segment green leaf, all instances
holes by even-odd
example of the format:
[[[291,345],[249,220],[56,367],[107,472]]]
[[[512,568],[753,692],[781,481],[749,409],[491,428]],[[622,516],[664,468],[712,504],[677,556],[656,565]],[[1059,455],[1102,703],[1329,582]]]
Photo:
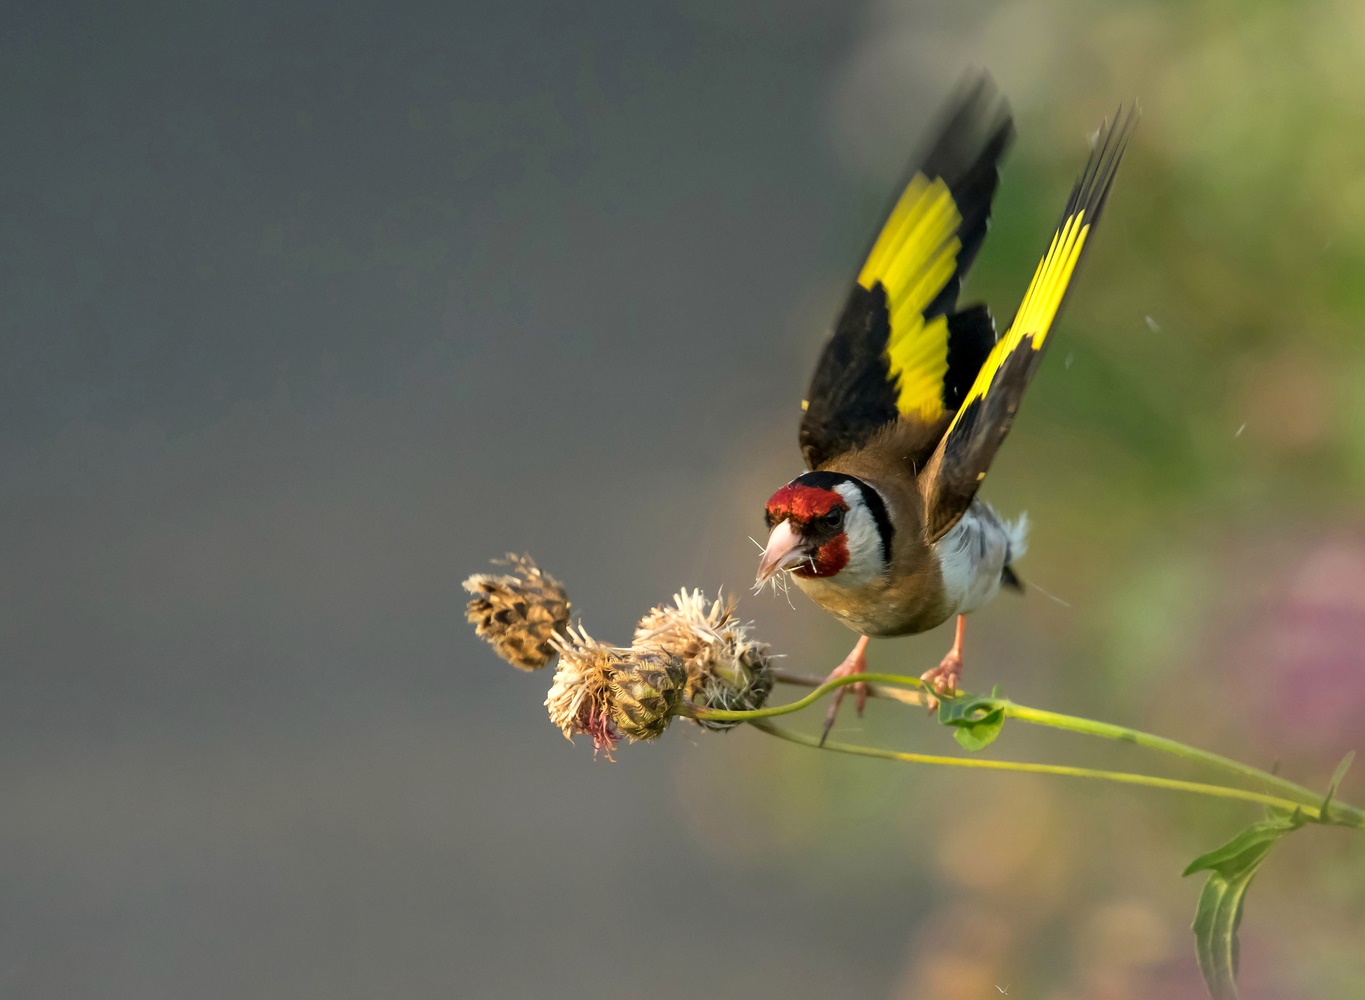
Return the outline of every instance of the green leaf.
[[[1242,917],[1245,893],[1265,853],[1255,863],[1234,877],[1226,878],[1215,873],[1207,881],[1201,895],[1192,927],[1195,934],[1198,964],[1206,985],[1213,1000],[1238,1000],[1236,978],[1239,961],[1239,947],[1237,933]]]
[[[1285,834],[1299,828],[1308,821],[1300,810],[1296,809],[1292,813],[1279,815],[1251,825],[1226,844],[1195,859],[1182,873],[1182,877],[1203,870],[1208,870],[1228,875],[1252,860],[1255,852],[1260,851],[1262,855]]]
[[[970,751],[980,750],[994,742],[1003,727],[1004,715],[1003,709],[997,708],[978,720],[967,725],[956,728],[953,736],[961,746]]]
[[[1322,822],[1329,822],[1329,809],[1341,782],[1354,759],[1356,751],[1352,750],[1340,761],[1331,779],[1327,793],[1320,807],[1320,817]]]
[[[1186,876],[1205,869],[1211,873],[1201,893],[1193,924],[1199,968],[1213,1000],[1237,1000],[1236,978],[1239,957],[1237,932],[1241,921],[1245,895],[1251,881],[1273,846],[1284,836],[1308,822],[1297,808],[1292,814],[1273,818],[1253,824],[1224,845],[1195,859],[1182,874]]]
[[[971,751],[980,750],[994,742],[1002,729],[1004,718],[1004,709],[994,691],[991,697],[944,699],[940,702],[938,721],[943,724],[955,728],[954,738],[965,748]]]
[[[1339,763],[1333,774],[1329,787],[1334,792],[1344,778],[1355,757],[1356,752],[1353,750],[1347,753]]]

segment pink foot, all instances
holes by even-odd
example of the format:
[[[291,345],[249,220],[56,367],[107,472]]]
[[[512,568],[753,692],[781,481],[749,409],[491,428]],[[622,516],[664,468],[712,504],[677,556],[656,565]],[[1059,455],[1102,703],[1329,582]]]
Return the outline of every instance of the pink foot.
[[[857,715],[862,716],[867,698],[867,685],[861,682],[839,688],[835,694],[834,700],[827,714],[819,745],[823,745],[834,723],[843,699],[850,688],[854,689]],[[868,642],[868,637],[864,636],[859,639],[854,648],[841,664],[830,673],[826,681],[857,675],[868,671],[864,653]]]
[[[950,694],[956,691],[960,682],[963,665],[961,656],[955,651],[950,651],[943,659],[939,666],[923,673],[920,678],[938,694]],[[926,692],[925,703],[930,713],[936,712],[940,700],[931,693]]]
[[[958,689],[963,669],[962,649],[965,619],[960,614],[957,619],[957,629],[954,645],[938,666],[922,674],[921,678],[931,690],[925,693],[925,703],[931,715],[939,707],[939,700],[934,694],[944,695],[953,693]]]

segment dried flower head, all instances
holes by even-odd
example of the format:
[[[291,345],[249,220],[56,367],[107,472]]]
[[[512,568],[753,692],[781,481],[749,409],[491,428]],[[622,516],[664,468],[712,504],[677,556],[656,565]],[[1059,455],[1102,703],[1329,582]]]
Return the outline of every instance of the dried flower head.
[[[751,642],[741,636],[729,635],[721,643],[711,647],[708,655],[694,661],[695,667],[689,671],[688,697],[696,706],[731,711],[750,711],[763,707],[774,686],[767,644]],[[725,731],[739,725],[738,721],[697,719],[697,724],[711,731]]]
[[[734,614],[736,602],[733,597],[709,603],[700,589],[689,591],[685,589],[674,595],[674,604],[660,604],[641,617],[634,634],[634,645],[638,648],[654,648],[668,650],[684,660],[692,659],[706,645],[714,641],[720,630],[735,621]]]
[[[551,721],[570,741],[575,734],[582,733],[593,738],[594,752],[605,749],[609,759],[619,737],[613,727],[613,681],[628,651],[598,643],[579,624],[577,629],[569,626],[552,637],[552,645],[560,658],[545,704]]]
[[[687,676],[685,664],[676,657],[661,651],[645,649],[632,649],[625,654],[612,679],[613,708],[612,721],[618,733],[633,742],[658,739],[669,725],[679,706]]]
[[[529,671],[545,667],[554,655],[551,637],[568,626],[571,605],[562,584],[538,568],[532,558],[509,553],[505,559],[496,561],[508,565],[513,572],[507,575],[475,574],[463,582],[464,589],[474,595],[467,605],[467,619],[476,626],[476,633],[489,641],[498,655],[519,669]]]
[[[768,645],[749,640],[747,626],[734,616],[735,602],[733,598],[708,602],[700,590],[682,591],[674,596],[674,604],[655,607],[642,618],[635,632],[634,649],[663,651],[685,663],[684,697],[699,707],[741,711],[762,708],[773,687]],[[694,720],[704,728],[717,731],[735,728],[737,721]]]

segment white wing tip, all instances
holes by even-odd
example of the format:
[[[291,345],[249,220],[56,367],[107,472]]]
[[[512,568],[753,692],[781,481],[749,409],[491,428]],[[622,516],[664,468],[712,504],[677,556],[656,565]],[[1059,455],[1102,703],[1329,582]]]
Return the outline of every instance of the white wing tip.
[[[1008,539],[1009,549],[1009,558],[1011,562],[1023,557],[1027,553],[1028,545],[1029,519],[1026,512],[1022,512],[1012,521],[1004,521],[1003,525]]]

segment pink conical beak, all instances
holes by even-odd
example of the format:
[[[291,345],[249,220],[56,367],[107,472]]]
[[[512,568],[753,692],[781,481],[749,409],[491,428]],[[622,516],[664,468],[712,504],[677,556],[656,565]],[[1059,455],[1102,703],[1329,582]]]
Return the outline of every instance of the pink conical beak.
[[[806,561],[807,557],[805,539],[793,528],[789,520],[784,520],[773,528],[765,550],[759,565],[755,586],[760,587],[780,571],[792,568]]]

